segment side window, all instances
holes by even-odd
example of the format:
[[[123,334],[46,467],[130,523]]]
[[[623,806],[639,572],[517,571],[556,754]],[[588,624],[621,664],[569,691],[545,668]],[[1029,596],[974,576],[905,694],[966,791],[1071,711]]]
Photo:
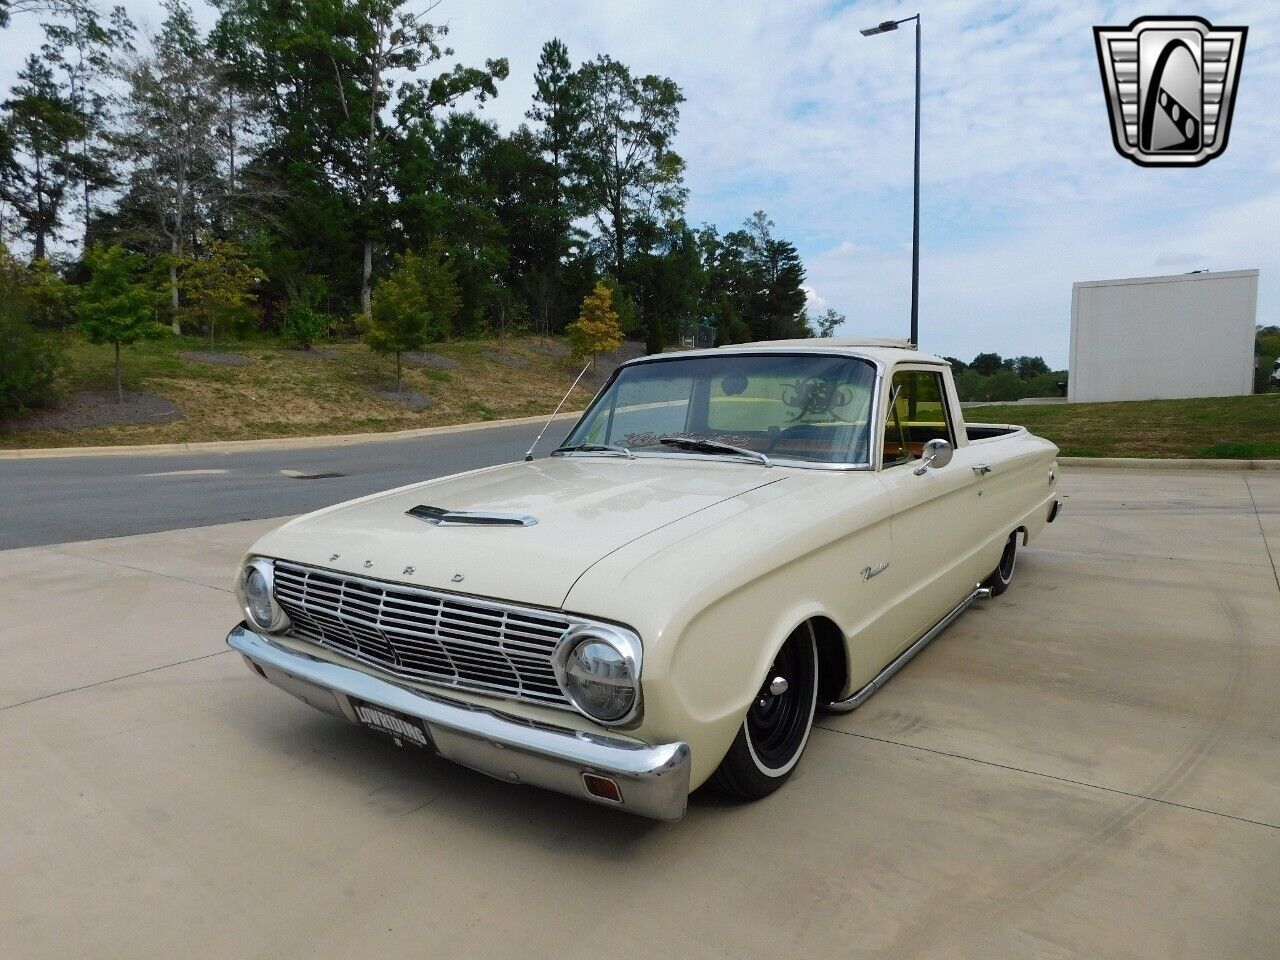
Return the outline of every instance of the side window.
[[[942,373],[922,370],[901,370],[894,373],[891,383],[885,426],[883,463],[885,467],[920,459],[924,444],[930,439],[946,439],[954,445],[955,441],[947,410]]]

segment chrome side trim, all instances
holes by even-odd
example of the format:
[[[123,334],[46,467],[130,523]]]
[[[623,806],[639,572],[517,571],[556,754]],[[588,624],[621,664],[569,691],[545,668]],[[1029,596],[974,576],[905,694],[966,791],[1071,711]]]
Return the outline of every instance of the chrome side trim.
[[[592,796],[583,784],[582,773],[593,773],[615,779],[623,795],[622,809],[659,820],[678,820],[684,815],[689,789],[691,751],[685,742],[650,745],[616,736],[568,729],[396,684],[363,672],[290,650],[240,624],[226,637],[229,645],[240,652],[268,681],[322,711],[353,719],[349,696],[424,720],[441,756],[509,783],[525,783],[609,806],[619,806]]]
[[[826,703],[822,705],[826,711],[841,713],[850,712],[864,703],[909,661],[941,633],[976,601],[990,597],[990,590],[979,586],[964,600],[947,614],[919,639],[895,658],[871,681],[851,696],[845,699]]]

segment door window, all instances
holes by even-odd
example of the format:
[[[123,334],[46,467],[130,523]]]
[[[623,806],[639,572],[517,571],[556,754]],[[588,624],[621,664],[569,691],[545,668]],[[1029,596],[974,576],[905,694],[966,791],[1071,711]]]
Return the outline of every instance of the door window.
[[[924,444],[931,439],[944,439],[955,445],[955,440],[948,413],[942,373],[920,370],[900,370],[894,373],[891,383],[884,435],[883,467],[921,459]]]

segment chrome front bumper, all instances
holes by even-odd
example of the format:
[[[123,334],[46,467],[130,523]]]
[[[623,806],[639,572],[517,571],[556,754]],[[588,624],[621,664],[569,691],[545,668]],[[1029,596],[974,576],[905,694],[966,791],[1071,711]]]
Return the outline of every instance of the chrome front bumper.
[[[690,749],[684,742],[650,745],[605,734],[587,733],[520,718],[499,711],[390,682],[364,672],[291,650],[240,624],[229,633],[227,643],[243,655],[257,674],[317,709],[356,723],[349,696],[424,720],[441,756],[510,783],[525,783],[656,819],[677,821],[685,814],[690,774]],[[621,804],[593,796],[585,787],[583,774],[595,774],[614,779],[621,789]]]

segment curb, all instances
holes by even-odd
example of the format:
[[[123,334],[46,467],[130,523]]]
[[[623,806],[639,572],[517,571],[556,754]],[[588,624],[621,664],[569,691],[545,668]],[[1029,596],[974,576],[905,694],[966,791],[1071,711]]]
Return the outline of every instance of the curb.
[[[581,411],[557,414],[553,417],[538,416],[411,429],[393,432],[223,441],[116,446],[44,448],[0,450],[0,460],[47,459],[51,458],[150,455],[191,453],[232,453],[262,450],[281,450],[374,443],[563,420],[580,416]]]
[[[1179,459],[1169,458],[1107,458],[1085,457],[1058,457],[1059,464],[1066,467],[1128,469],[1152,469],[1176,471],[1185,470],[1233,471],[1258,470],[1280,470],[1280,460]]]

